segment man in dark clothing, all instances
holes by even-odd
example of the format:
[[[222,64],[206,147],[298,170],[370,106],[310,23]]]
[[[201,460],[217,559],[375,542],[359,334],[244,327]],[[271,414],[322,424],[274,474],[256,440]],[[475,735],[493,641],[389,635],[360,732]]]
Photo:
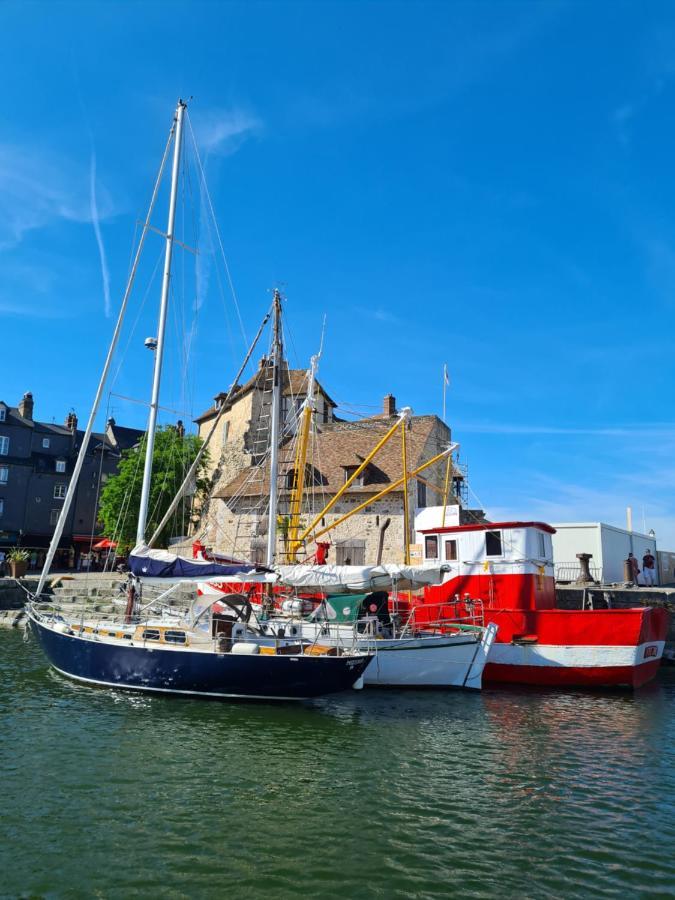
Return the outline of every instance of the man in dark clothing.
[[[634,584],[638,585],[638,576],[640,571],[637,560],[632,552],[629,552],[628,556],[628,560],[630,564],[631,578]]]
[[[654,586],[656,583],[656,560],[650,549],[648,549],[643,557],[643,577],[645,586]]]

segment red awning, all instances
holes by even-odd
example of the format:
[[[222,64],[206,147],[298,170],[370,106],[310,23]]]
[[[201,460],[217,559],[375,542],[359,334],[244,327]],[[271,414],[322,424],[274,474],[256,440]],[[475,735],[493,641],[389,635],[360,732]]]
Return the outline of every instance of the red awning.
[[[92,549],[96,550],[117,549],[117,543],[108,539],[104,539],[93,545]]]

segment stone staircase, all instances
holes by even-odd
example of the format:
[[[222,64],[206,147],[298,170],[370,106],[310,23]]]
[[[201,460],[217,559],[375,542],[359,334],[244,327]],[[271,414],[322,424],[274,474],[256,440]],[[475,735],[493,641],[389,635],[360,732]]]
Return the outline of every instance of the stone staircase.
[[[45,601],[51,601],[69,616],[112,615],[122,615],[126,600],[126,576],[107,573],[91,573],[74,576],[55,576],[49,580],[43,594]],[[33,591],[37,588],[37,580],[33,578],[19,581],[3,577],[0,581],[0,625],[14,625],[17,611],[21,609],[27,598],[26,590]],[[173,607],[187,608],[196,594],[196,588],[190,585],[177,585],[169,597],[161,602]],[[167,591],[170,586],[160,582],[147,582],[143,584],[142,603],[147,604]]]

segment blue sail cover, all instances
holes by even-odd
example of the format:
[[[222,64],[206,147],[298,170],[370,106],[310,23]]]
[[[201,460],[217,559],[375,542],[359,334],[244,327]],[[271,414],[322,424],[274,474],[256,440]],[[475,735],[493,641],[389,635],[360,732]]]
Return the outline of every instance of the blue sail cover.
[[[143,546],[136,546],[128,557],[128,564],[131,571],[136,577],[180,581],[199,581],[207,579],[230,578],[265,570],[261,567],[251,564],[240,563],[234,564],[224,564],[206,560],[181,557],[164,550],[156,550]]]

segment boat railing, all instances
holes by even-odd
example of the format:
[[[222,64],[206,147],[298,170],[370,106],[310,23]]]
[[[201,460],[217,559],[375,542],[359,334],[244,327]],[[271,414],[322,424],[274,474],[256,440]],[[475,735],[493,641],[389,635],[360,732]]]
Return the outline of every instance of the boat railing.
[[[473,599],[465,598],[437,603],[425,603],[412,606],[408,615],[402,627],[402,634],[421,632],[447,633],[453,631],[470,630],[474,631],[485,628],[484,605],[482,599]]]

